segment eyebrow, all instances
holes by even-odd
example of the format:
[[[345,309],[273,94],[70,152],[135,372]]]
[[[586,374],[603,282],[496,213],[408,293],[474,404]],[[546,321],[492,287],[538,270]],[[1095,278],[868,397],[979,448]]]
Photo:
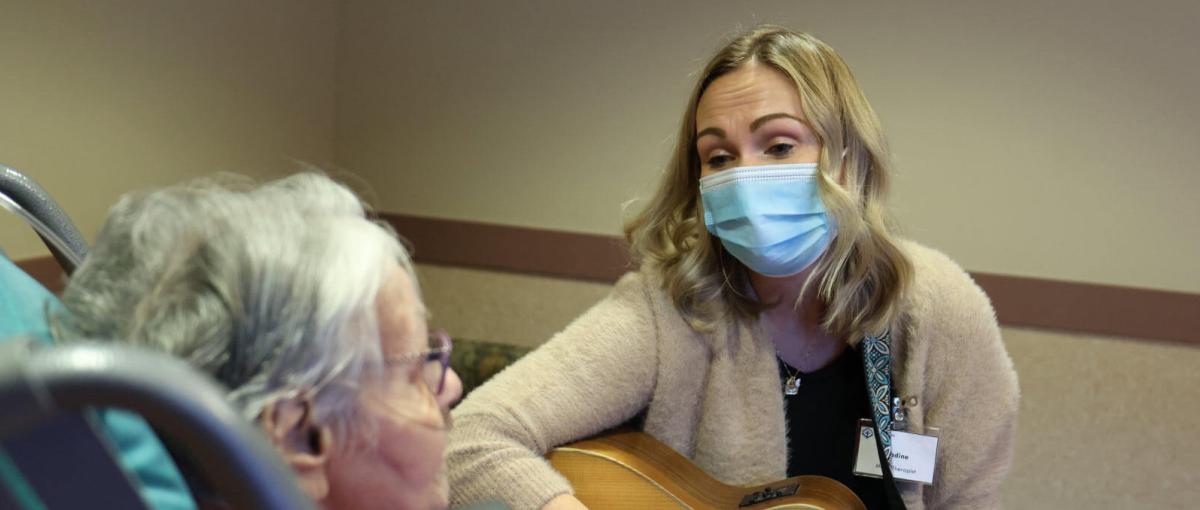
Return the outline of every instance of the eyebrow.
[[[726,138],[726,134],[724,130],[720,128],[714,127],[709,127],[704,129],[697,133],[696,140],[706,135],[711,135],[716,136],[720,138]]]
[[[758,118],[753,121],[750,126],[751,132],[757,131],[762,125],[770,121],[781,118],[787,118],[792,119],[802,124],[807,126],[807,123],[802,119],[796,116],[786,113],[779,112],[765,115]],[[726,133],[723,129],[715,127],[709,127],[697,132],[696,140],[706,135],[712,135],[721,138],[726,138]]]
[[[753,132],[757,130],[764,124],[769,121],[781,118],[790,118],[804,125],[808,124],[802,119],[793,115],[780,112],[782,113],[775,113],[762,116],[752,122],[749,129]]]

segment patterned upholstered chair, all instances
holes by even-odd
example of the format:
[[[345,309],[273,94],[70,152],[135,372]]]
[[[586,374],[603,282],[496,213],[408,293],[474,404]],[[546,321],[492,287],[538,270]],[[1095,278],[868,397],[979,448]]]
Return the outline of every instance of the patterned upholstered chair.
[[[462,380],[464,396],[512,363],[529,352],[532,348],[515,346],[481,340],[463,339],[454,340],[454,348],[452,352],[451,365]]]

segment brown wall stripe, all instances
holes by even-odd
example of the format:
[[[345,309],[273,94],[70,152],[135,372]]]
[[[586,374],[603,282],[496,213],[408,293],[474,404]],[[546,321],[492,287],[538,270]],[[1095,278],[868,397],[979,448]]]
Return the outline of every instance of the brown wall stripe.
[[[1002,325],[1033,327],[1101,335],[1183,343],[1200,346],[1200,294],[1173,292],[972,272],[973,279],[989,294]],[[418,262],[612,283],[631,267],[622,239],[615,237],[383,213],[379,215],[411,243]],[[65,277],[52,257],[47,256],[17,261],[18,266],[56,293],[61,291]]]
[[[1005,325],[1043,328],[1073,332],[1194,344],[1200,347],[1200,294],[1172,292],[981,273],[972,273],[973,277],[991,298],[1000,322]],[[605,282],[613,282],[630,267],[623,240],[613,237],[382,213],[382,217],[415,246],[415,259],[420,262]]]
[[[614,237],[420,217],[385,213],[379,215],[412,244],[414,258],[419,262],[488,269],[612,283],[629,270],[629,260],[623,240]]]
[[[1000,322],[1006,325],[1037,327],[1103,335],[1189,343],[1200,347],[1200,294],[1194,294],[1085,283],[1079,283],[981,273],[971,273],[975,280],[991,298]]]

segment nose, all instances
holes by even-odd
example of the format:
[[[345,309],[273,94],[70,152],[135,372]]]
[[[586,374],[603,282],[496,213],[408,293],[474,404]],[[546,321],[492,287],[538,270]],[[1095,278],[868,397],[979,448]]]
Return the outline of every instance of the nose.
[[[737,162],[737,166],[744,166],[742,167],[769,165],[769,164],[778,163],[778,161],[773,161],[759,155],[750,150],[746,150],[742,152],[747,155],[743,157]]]
[[[447,412],[451,406],[461,398],[463,388],[461,379],[452,368],[449,368],[445,376],[444,385],[441,392],[436,397],[437,403],[443,412]]]

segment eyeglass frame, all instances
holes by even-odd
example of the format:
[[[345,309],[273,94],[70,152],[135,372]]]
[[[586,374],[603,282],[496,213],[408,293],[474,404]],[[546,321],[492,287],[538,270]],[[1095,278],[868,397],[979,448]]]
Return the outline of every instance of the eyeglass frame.
[[[415,361],[420,361],[425,364],[437,361],[441,369],[436,388],[429,388],[435,396],[440,395],[445,388],[445,384],[450,367],[451,354],[453,346],[452,339],[445,330],[437,329],[429,332],[430,343],[436,340],[438,347],[431,349],[386,357],[384,362],[389,365],[407,363]],[[422,378],[428,387],[429,381],[423,377]]]

